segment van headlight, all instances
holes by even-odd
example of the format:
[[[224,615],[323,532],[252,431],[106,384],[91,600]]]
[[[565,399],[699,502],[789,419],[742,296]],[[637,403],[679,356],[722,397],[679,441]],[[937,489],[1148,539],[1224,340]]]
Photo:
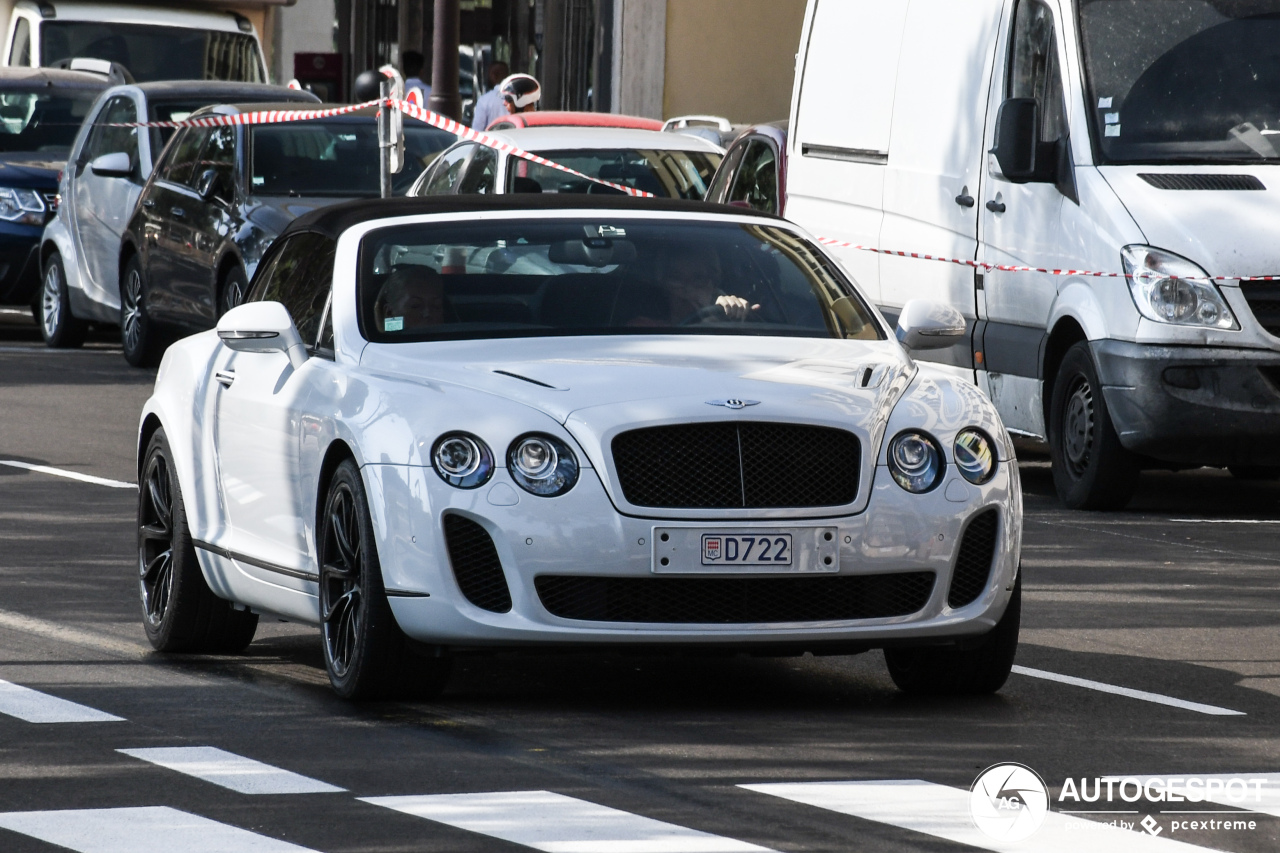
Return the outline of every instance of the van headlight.
[[[538,434],[529,434],[516,439],[508,450],[508,470],[513,479],[525,490],[537,496],[555,496],[567,492],[577,482],[579,467],[575,456],[568,446],[554,437]]]
[[[994,475],[996,468],[996,455],[992,440],[983,432],[975,428],[965,428],[958,433],[954,443],[953,454],[956,467],[964,478],[977,486],[988,482]]]
[[[924,493],[935,487],[942,478],[944,463],[942,451],[937,441],[927,434],[916,430],[907,430],[894,437],[889,444],[887,455],[890,473],[899,486],[912,493]]]
[[[1133,299],[1142,316],[1160,323],[1237,330],[1238,325],[1222,294],[1203,269],[1186,259],[1166,251],[1143,245],[1129,245],[1122,248],[1122,262]]]
[[[494,470],[493,456],[487,445],[479,438],[464,432],[454,432],[443,435],[435,442],[432,452],[432,463],[438,475],[446,482],[453,486],[464,489],[476,488],[488,481]]]

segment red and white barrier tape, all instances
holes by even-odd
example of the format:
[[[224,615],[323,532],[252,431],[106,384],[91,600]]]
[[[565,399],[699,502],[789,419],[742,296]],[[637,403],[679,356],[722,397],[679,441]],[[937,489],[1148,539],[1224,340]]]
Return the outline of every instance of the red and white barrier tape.
[[[1008,272],[1031,272],[1059,276],[1069,276],[1111,278],[1127,278],[1127,273],[1103,272],[1084,270],[1043,268],[1021,265],[995,264],[968,259],[958,259],[921,253],[881,249],[825,237],[817,237],[818,242],[826,246],[851,249],[887,255],[948,263],[974,268],[987,272],[995,271]],[[1280,275],[1263,275],[1261,276],[1184,276],[1180,277],[1188,280],[1209,281],[1280,281]]]
[[[110,123],[106,126],[121,127],[156,127],[173,128],[194,127],[207,128],[227,126],[240,126],[312,120],[343,115],[371,107],[381,106],[379,99],[363,103],[322,110],[268,110],[228,115],[214,115],[176,121],[135,122],[131,123]]]

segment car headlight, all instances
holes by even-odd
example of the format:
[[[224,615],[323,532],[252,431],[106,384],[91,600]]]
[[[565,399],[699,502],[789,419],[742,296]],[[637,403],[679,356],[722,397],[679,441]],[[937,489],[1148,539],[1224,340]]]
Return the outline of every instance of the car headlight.
[[[0,187],[0,219],[27,225],[43,225],[45,220],[46,207],[39,193],[34,190],[22,188]]]
[[[435,443],[432,452],[432,462],[437,474],[446,482],[458,488],[469,489],[479,487],[489,480],[494,470],[494,459],[491,451],[481,439],[463,432],[443,434]]]
[[[893,479],[904,489],[913,493],[924,493],[935,487],[942,478],[944,467],[944,460],[941,448],[931,436],[919,431],[907,430],[894,437],[888,447],[888,466]]]
[[[980,485],[989,481],[995,474],[997,459],[993,443],[986,434],[976,428],[966,428],[958,433],[953,448],[955,464],[964,478],[975,485]]]
[[[562,494],[572,488],[578,478],[579,466],[571,449],[564,443],[554,437],[537,434],[531,434],[515,439],[508,452],[508,469],[513,479],[525,490],[539,496],[554,496]]]
[[[1122,248],[1122,261],[1132,296],[1139,311],[1144,317],[1162,323],[1226,329],[1238,328],[1235,318],[1220,291],[1201,267],[1173,253],[1143,245],[1129,245]]]

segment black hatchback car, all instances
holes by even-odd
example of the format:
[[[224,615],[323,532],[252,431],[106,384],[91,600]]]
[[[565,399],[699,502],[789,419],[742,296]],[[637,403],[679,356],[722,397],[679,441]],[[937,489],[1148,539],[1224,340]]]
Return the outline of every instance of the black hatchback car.
[[[0,70],[0,304],[29,304],[35,301],[39,293],[40,276],[38,247],[46,222],[54,215],[58,202],[58,180],[84,118],[98,95],[110,85],[106,75],[50,69],[4,68]]]
[[[142,191],[121,243],[121,327],[124,355],[131,365],[155,364],[170,339],[212,328],[220,315],[241,301],[258,262],[279,233],[298,215],[340,200],[379,195],[379,169],[376,119],[373,107],[345,116],[274,124],[181,129],[171,140]],[[440,150],[455,141],[452,134],[406,121],[405,167],[393,180],[393,191],[403,194]],[[280,109],[299,109],[297,104],[250,104],[206,108],[191,117]]]

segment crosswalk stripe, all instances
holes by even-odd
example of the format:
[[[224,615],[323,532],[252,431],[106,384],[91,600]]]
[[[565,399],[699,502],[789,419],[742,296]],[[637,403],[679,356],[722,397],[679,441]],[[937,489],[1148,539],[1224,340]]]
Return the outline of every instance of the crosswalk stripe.
[[[1015,674],[1052,681],[1134,699],[1170,706],[1214,716],[1245,716],[1246,713],[1216,706],[1179,699],[1161,694],[1127,688],[1086,679],[1026,667],[1014,664],[1011,671]]]
[[[551,853],[772,853],[768,848],[683,827],[547,791],[519,791],[515,792],[360,798],[365,802]]]
[[[315,853],[309,849],[168,807],[144,807],[0,813],[0,827],[81,853],[157,853],[164,851],[181,851],[187,853]]]
[[[123,718],[0,679],[0,713],[32,723],[61,723],[123,721]]]
[[[1189,813],[1204,807],[1204,803],[1223,805],[1246,812],[1255,812],[1280,817],[1280,773],[1240,773],[1236,774],[1185,774],[1139,775],[1126,776],[1114,775],[1101,777],[1103,781],[1110,780],[1135,779],[1144,786],[1150,779],[1181,780],[1185,783],[1175,787],[1178,794],[1186,793],[1185,779],[1193,778],[1204,782],[1215,780],[1225,783],[1232,780],[1245,780],[1250,783],[1248,796],[1244,798],[1238,796],[1235,788],[1229,795],[1225,790],[1206,793],[1203,783],[1196,787],[1194,794],[1205,797],[1200,804],[1190,801],[1180,803],[1170,802],[1164,804],[1162,811],[1171,812],[1184,810]],[[1258,787],[1256,801],[1252,784],[1255,780],[1263,780],[1265,784]]]
[[[240,793],[252,795],[341,792],[345,789],[213,747],[187,747],[118,749],[118,752],[203,780]]]
[[[1188,853],[1210,849],[1053,812],[1048,812],[1044,823],[1034,835],[1017,845],[997,841],[978,830],[969,813],[969,791],[919,780],[889,780],[891,781],[788,783],[740,785],[745,789],[925,834],[982,849],[994,851],[1033,850],[1037,853],[1077,853],[1086,849],[1093,853]]]

